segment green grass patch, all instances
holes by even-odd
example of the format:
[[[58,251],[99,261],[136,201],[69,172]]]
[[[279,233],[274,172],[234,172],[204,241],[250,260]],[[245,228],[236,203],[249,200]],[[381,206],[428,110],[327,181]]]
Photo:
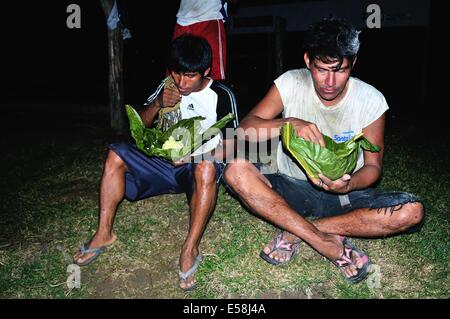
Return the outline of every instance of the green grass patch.
[[[198,289],[188,295],[178,288],[178,258],[188,229],[189,213],[184,194],[166,195],[133,203],[124,201],[117,212],[115,228],[119,240],[93,264],[81,269],[81,288],[69,289],[66,283],[71,258],[81,244],[92,236],[97,226],[98,202],[98,188],[107,144],[104,139],[94,139],[87,142],[78,141],[70,144],[57,139],[11,150],[2,160],[1,171],[3,178],[0,182],[1,197],[0,248],[0,298],[344,298],[450,298],[450,266],[449,240],[450,236],[450,205],[448,151],[444,143],[432,148],[425,145],[414,145],[399,136],[388,136],[384,173],[379,187],[388,190],[404,190],[418,195],[426,206],[427,219],[420,233],[374,240],[355,240],[356,244],[367,252],[375,266],[379,276],[372,277],[369,284],[350,285],[335,267],[304,243],[294,261],[283,267],[273,267],[259,258],[259,253],[265,243],[272,239],[277,229],[251,214],[220,187],[216,209],[207,227],[200,248],[205,257],[197,275]]]

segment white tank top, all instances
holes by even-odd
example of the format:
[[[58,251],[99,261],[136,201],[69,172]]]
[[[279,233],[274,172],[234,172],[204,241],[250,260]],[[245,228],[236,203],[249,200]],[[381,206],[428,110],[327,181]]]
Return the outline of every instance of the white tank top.
[[[379,118],[389,108],[383,95],[372,86],[354,77],[350,77],[346,94],[339,103],[331,107],[323,105],[314,88],[310,71],[306,69],[289,70],[277,78],[274,82],[280,94],[284,106],[283,117],[294,117],[314,123],[323,134],[327,135],[337,142],[345,142],[361,132],[366,127]],[[279,172],[303,180],[307,180],[306,176],[296,163],[286,154],[280,140],[277,153],[277,163]],[[355,171],[361,168],[364,163],[363,153],[360,148],[357,165]]]

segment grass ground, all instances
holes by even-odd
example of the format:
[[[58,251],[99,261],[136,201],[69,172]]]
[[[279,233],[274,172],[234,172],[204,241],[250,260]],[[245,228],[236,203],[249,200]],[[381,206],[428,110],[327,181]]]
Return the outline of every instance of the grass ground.
[[[296,259],[286,267],[272,267],[258,257],[260,249],[274,234],[274,227],[251,215],[221,188],[216,209],[207,228],[200,249],[206,257],[197,274],[198,289],[191,293],[183,293],[177,286],[178,257],[188,224],[188,210],[184,195],[166,195],[133,203],[124,201],[119,209],[115,225],[118,241],[92,265],[81,269],[81,288],[69,288],[66,283],[71,257],[83,242],[91,237],[97,227],[97,196],[103,161],[109,138],[92,134],[84,138],[67,139],[61,136],[23,141],[4,139],[1,146],[9,152],[1,156],[0,249],[0,298],[444,298],[450,298],[450,194],[449,149],[447,140],[436,141],[430,147],[426,141],[412,140],[412,132],[404,132],[400,135],[393,131],[388,133],[384,175],[380,184],[380,188],[407,191],[418,195],[426,205],[427,219],[420,233],[374,240],[355,239],[356,243],[370,256],[375,266],[368,282],[353,286],[348,284],[336,268],[304,244]]]

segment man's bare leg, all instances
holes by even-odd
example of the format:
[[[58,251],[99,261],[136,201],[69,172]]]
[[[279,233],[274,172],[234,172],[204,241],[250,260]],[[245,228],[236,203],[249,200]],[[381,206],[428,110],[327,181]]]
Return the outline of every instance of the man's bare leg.
[[[88,245],[88,248],[96,248],[111,244],[116,241],[116,236],[113,230],[113,224],[118,205],[124,199],[125,185],[125,175],[127,168],[122,159],[113,151],[109,150],[105,163],[100,187],[99,202],[99,220],[97,232],[93,236]],[[87,253],[83,254],[79,251],[74,257],[74,263],[81,264],[93,256],[95,253]]]
[[[189,231],[180,256],[180,268],[183,273],[187,271],[194,265],[196,256],[199,254],[199,246],[202,236],[215,205],[217,192],[216,175],[216,170],[213,163],[206,161],[204,161],[196,165],[194,174],[195,182],[195,186],[190,205],[190,220]],[[195,283],[194,274],[186,279],[186,281],[180,281],[180,288],[185,289],[192,287]]]
[[[403,205],[394,207],[393,209],[389,208],[375,209],[361,208],[345,214],[331,217],[327,217],[311,221],[313,225],[322,232],[344,236],[355,237],[380,238],[401,233],[421,223],[424,217],[424,210],[423,205],[419,202],[411,202]],[[289,252],[275,251],[274,251],[270,257],[285,263],[290,257]],[[288,242],[293,242],[298,239],[295,235],[285,232],[282,238]],[[269,254],[272,250],[274,242],[272,240],[263,250]]]
[[[419,202],[411,202],[395,207],[391,212],[391,208],[383,208],[378,210],[374,209],[372,210],[365,208],[356,210],[342,215],[323,218],[313,221],[313,224],[322,231],[332,234],[339,234],[344,236],[367,237],[384,237],[404,232],[410,228],[421,223],[424,217],[424,210],[423,205]]]
[[[225,173],[225,179],[227,182],[240,197],[244,204],[257,214],[283,229],[284,229],[305,241],[320,253],[330,260],[334,261],[342,257],[343,245],[337,236],[324,233],[318,229],[311,223],[291,209],[281,196],[271,189],[269,182],[265,178],[252,164],[246,161],[240,161],[235,163],[229,164]],[[350,266],[345,269],[346,276],[351,276],[356,275],[357,271],[354,267]],[[362,268],[362,263],[356,256],[354,262],[358,268]]]

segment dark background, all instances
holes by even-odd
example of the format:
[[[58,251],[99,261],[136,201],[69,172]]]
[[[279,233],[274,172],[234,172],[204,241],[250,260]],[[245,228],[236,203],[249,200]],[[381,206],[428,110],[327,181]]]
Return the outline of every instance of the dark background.
[[[109,115],[104,112],[108,103],[108,65],[106,20],[99,2],[95,0],[61,1],[31,1],[6,3],[2,8],[2,76],[1,95],[2,127],[9,133],[11,125],[46,129],[56,122],[68,124],[86,122],[105,127],[109,126]],[[357,64],[353,75],[378,88],[385,96],[390,106],[389,117],[394,125],[401,124],[429,126],[442,129],[446,122],[445,112],[448,104],[445,98],[448,85],[445,81],[447,70],[447,51],[442,50],[446,32],[446,9],[437,1],[431,1],[431,22],[430,26],[364,29],[360,36],[361,46]],[[125,103],[141,104],[164,76],[165,59],[180,1],[136,1],[126,1],[127,26],[131,31],[133,38],[124,42],[124,85]],[[265,93],[275,77],[273,64],[273,37],[268,34],[244,35],[228,34],[228,60],[227,81],[235,90],[242,117]],[[302,67],[303,61],[301,48],[303,32],[289,32],[286,37],[285,48],[285,70]],[[66,25],[67,16],[66,9],[71,2],[81,6],[81,29],[68,29]],[[231,8],[231,16],[243,6],[286,2],[290,1],[264,1],[240,0],[237,6]]]

